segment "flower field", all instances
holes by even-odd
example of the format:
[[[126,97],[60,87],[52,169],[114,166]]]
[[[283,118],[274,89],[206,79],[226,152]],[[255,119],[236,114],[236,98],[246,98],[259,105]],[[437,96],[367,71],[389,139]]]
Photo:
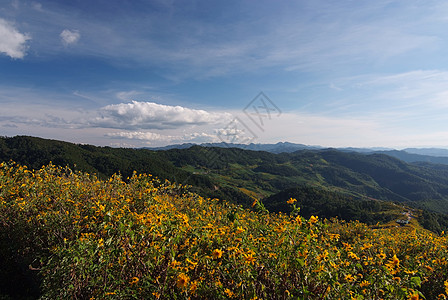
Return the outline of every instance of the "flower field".
[[[13,163],[1,163],[0,168],[0,256],[13,255],[20,258],[39,281],[41,299],[320,299],[446,299],[448,294],[448,237],[413,228],[372,229],[362,223],[321,220],[316,216],[306,219],[300,216],[297,209],[290,215],[266,213],[257,201],[253,205],[260,208],[258,212],[249,210],[215,199],[204,199],[180,185],[160,181],[149,175],[135,175],[125,180],[117,175],[104,182],[89,174],[73,172],[69,169],[48,165],[39,170],[31,170]],[[292,207],[295,199],[285,199]],[[0,299],[9,299],[3,296],[0,290]]]

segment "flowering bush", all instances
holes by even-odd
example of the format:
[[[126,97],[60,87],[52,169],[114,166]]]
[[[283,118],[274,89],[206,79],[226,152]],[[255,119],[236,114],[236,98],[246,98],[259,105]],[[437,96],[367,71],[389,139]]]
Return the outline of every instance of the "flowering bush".
[[[321,220],[315,215],[306,220],[298,214],[298,208],[293,215],[257,213],[216,199],[204,199],[182,186],[160,181],[149,175],[135,175],[125,180],[117,175],[103,182],[92,175],[50,165],[35,171],[13,163],[1,163],[0,171],[0,243],[11,245],[29,265],[31,272],[38,272],[41,279],[41,298],[46,299],[171,299],[228,298],[251,299],[420,299],[445,299],[448,294],[448,238],[444,235],[437,235],[424,230],[400,228],[373,229],[361,223]],[[294,206],[293,198],[287,202]]]

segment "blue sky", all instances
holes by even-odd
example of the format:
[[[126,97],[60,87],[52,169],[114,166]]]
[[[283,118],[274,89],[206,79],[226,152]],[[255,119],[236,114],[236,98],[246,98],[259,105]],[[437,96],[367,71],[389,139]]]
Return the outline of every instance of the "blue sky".
[[[284,141],[323,146],[386,147],[448,147],[448,3],[444,1],[419,0],[387,1],[323,0],[281,1],[83,1],[44,1],[0,0],[0,136],[31,135],[74,142],[108,146],[139,147],[191,142],[240,142],[273,143]]]

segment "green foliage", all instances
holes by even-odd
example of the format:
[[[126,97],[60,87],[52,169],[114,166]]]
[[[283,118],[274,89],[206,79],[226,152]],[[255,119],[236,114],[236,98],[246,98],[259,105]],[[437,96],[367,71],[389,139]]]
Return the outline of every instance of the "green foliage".
[[[420,222],[423,227],[434,232],[439,233],[448,229],[448,215],[444,214],[436,213],[423,210],[422,214],[420,218]]]
[[[0,285],[0,299],[38,296],[42,299],[250,299],[256,298],[269,299],[408,299],[412,296],[420,295],[429,299],[448,294],[448,240],[445,235],[437,235],[427,231],[405,228],[373,229],[359,222],[321,221],[315,215],[305,219],[296,208],[293,215],[266,213],[262,203],[254,202],[261,212],[256,212],[215,199],[204,199],[182,186],[134,173],[126,182],[118,174],[103,181],[92,175],[50,165],[34,171],[12,163],[1,163],[0,171],[0,257],[6,258],[1,272],[13,270],[14,263],[30,266],[25,277],[34,278],[39,287],[37,295],[4,288],[17,274],[11,273],[9,279],[2,273],[5,282]],[[295,205],[298,200],[290,199],[290,204]]]
[[[392,220],[399,218],[402,210],[397,210],[397,206],[386,201],[363,199],[356,199],[352,196],[345,195],[341,193],[328,191],[324,189],[307,186],[303,186],[295,188],[288,189],[262,200],[269,211],[277,212],[291,213],[292,207],[286,203],[288,199],[293,198],[297,200],[295,205],[300,208],[301,215],[308,219],[313,215],[317,215],[323,218],[338,218],[344,220],[357,220],[367,224],[386,223]],[[396,213],[389,213],[392,211]]]
[[[216,184],[207,176],[187,172],[174,166],[165,153],[141,149],[98,147],[90,145],[83,145],[26,136],[0,137],[0,162],[12,160],[33,169],[38,169],[50,163],[64,167],[68,166],[74,170],[88,172],[104,179],[116,174],[121,174],[125,180],[135,172],[142,173],[150,173],[158,178],[191,185],[196,187],[195,191],[205,197],[216,194],[224,199],[231,201],[247,200],[245,195],[234,188],[222,189],[216,193]]]

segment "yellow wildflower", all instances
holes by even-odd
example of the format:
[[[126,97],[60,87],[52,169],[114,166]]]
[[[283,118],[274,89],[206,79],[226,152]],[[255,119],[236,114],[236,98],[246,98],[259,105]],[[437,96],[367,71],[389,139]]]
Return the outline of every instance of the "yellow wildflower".
[[[176,284],[178,288],[185,288],[188,284],[189,278],[186,274],[182,273],[178,275]]]
[[[352,252],[348,252],[348,257],[352,259],[359,260],[360,259],[356,254]]]
[[[287,202],[288,204],[292,204],[297,201],[296,199],[292,198],[290,198]]]
[[[130,284],[135,284],[139,282],[139,278],[137,277],[132,277],[130,281]]]
[[[384,252],[380,252],[377,256],[379,258],[383,260],[386,258],[386,254]]]
[[[193,281],[190,286],[190,292],[194,294],[196,291],[198,286],[198,282],[197,281]]]
[[[222,257],[223,251],[219,249],[215,249],[212,254],[213,259],[217,259]]]
[[[224,292],[229,298],[233,297],[234,293],[229,289],[227,287],[224,291]]]
[[[419,300],[420,299],[419,294],[415,293],[416,294],[411,295],[409,299],[410,300]]]
[[[250,254],[243,254],[244,256],[245,261],[249,264],[250,264],[254,263],[256,259],[255,258],[252,253],[248,253]]]
[[[318,221],[318,216],[311,216],[309,220],[309,223],[312,224],[319,222]]]
[[[388,266],[394,267],[398,267],[400,262],[400,261],[395,254],[394,255],[390,261],[388,262]]]
[[[355,278],[350,274],[349,274],[345,276],[344,279],[349,282],[351,282],[355,280]]]
[[[236,234],[239,234],[245,231],[242,227],[237,227]]]
[[[361,288],[366,287],[370,285],[370,282],[365,280],[363,280],[360,284],[360,286]]]

